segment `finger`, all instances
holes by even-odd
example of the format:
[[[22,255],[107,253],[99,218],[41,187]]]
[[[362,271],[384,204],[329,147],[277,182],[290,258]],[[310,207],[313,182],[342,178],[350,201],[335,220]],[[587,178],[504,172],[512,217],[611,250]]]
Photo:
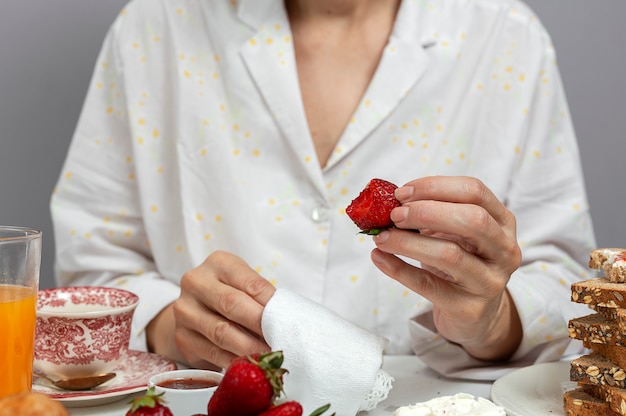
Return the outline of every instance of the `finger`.
[[[455,284],[438,277],[426,270],[410,265],[394,255],[382,251],[378,249],[374,249],[371,254],[371,258],[374,264],[384,273],[405,286],[409,289],[421,295],[425,298],[441,308],[454,307],[458,307],[464,303],[467,298],[467,294]]]
[[[374,238],[376,244],[379,250],[389,254],[402,256],[416,260],[423,264],[440,271],[440,275],[445,275],[447,280],[463,290],[475,295],[486,295],[499,293],[507,282],[499,276],[509,276],[509,272],[500,272],[501,266],[495,263],[487,263],[483,258],[466,251],[454,241],[409,232],[404,230],[393,229],[385,231]],[[394,271],[406,273],[405,280],[411,278],[415,270],[422,270],[409,265],[398,259],[401,263],[390,260],[390,265],[398,266]]]
[[[454,283],[440,278],[426,270],[418,268],[407,263],[393,255],[374,249],[372,253],[372,259],[375,265],[383,272],[433,303],[433,318],[438,331],[445,337],[454,342],[464,343],[474,339],[484,339],[484,334],[489,333],[498,307],[501,303],[499,300],[503,292],[499,292],[486,297],[482,291],[469,296],[465,289]]]
[[[233,357],[251,353],[268,351],[269,347],[261,338],[235,323],[212,311],[205,306],[198,304],[195,299],[189,299],[184,302],[178,302],[175,306],[174,311],[177,323],[177,345],[184,351],[195,353],[196,357],[216,364],[223,365],[224,361]],[[184,337],[179,336],[186,333],[196,335],[188,340]],[[195,338],[197,337],[205,338],[203,340]]]
[[[504,228],[482,207],[475,205],[445,202],[429,200],[411,202],[393,210],[391,216],[397,228],[406,229],[428,229],[430,234],[438,233],[454,236],[457,241],[463,241],[463,245],[467,247],[471,246],[483,256],[490,259],[498,257],[503,251],[507,252],[513,249],[516,242],[512,235],[515,231]]]
[[[191,294],[197,298],[198,302],[219,315],[238,324],[261,337],[261,320],[264,306],[274,293],[275,289],[270,283],[255,272],[244,262],[237,257],[223,253],[213,253],[203,265],[186,273],[181,280],[180,284],[183,292]],[[210,267],[210,272],[204,271],[206,267]],[[207,274],[212,274],[212,278],[207,278]]]
[[[187,328],[183,328],[176,331],[176,343],[181,351],[184,351],[187,362],[192,368],[208,368],[215,366],[225,369],[236,356],[236,355],[217,346],[211,342],[204,336]]]
[[[212,286],[210,292],[195,293],[192,300],[188,300],[188,303],[193,303],[193,307],[177,307],[175,311],[177,321],[188,322],[187,326],[197,330],[217,344],[231,349],[242,342],[242,329],[246,329],[246,335],[257,338],[261,336],[261,318],[264,307],[240,291],[224,285]],[[228,346],[226,342],[235,336]],[[183,286],[183,280],[180,285]]]
[[[269,282],[255,271],[251,269],[249,265],[240,258],[220,251],[211,254],[210,258],[218,273],[219,280],[229,285],[242,291],[258,302],[261,305],[265,306],[275,291],[275,287]]]
[[[504,225],[510,223],[511,219],[511,214],[507,208],[498,199],[484,183],[477,178],[452,176],[432,176],[417,179],[409,182],[396,190],[396,196],[400,202],[405,203],[413,201],[426,200],[434,200],[455,203],[460,203],[480,206],[484,209],[500,224]]]

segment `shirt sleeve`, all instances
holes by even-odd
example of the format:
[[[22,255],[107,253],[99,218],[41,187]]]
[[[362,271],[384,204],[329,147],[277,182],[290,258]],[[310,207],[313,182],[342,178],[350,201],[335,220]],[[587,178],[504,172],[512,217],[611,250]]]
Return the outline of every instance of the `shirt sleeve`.
[[[533,78],[535,87],[532,101],[528,109],[527,123],[519,141],[522,145],[516,150],[520,155],[520,161],[511,175],[509,191],[504,202],[516,216],[518,242],[522,250],[522,265],[511,277],[507,287],[514,301],[523,326],[523,339],[518,349],[510,360],[501,364],[473,359],[460,346],[450,343],[434,331],[415,321],[409,322],[413,349],[428,365],[447,376],[480,379],[494,379],[513,369],[541,362],[558,360],[565,354],[582,351],[582,344],[568,339],[568,319],[590,313],[586,306],[570,302],[571,283],[590,278],[587,264],[589,253],[596,245],[592,226],[577,142],[554,52],[548,35],[544,30],[542,34],[544,46],[541,64]]]
[[[50,207],[54,229],[56,254],[55,267],[57,285],[91,285],[114,286],[134,292],[139,296],[140,302],[135,312],[130,345],[131,349],[146,350],[145,328],[158,312],[178,297],[180,289],[176,283],[165,279],[159,272],[152,256],[142,217],[142,210],[134,166],[132,140],[127,117],[128,105],[126,101],[122,62],[118,51],[127,10],[123,10],[110,29],[102,46],[78,123],[59,180],[51,198]]]

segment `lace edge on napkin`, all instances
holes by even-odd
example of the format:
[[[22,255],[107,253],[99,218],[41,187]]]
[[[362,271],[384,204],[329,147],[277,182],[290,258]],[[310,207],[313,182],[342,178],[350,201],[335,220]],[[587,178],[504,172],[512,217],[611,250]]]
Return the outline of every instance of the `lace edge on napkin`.
[[[379,369],[376,375],[372,389],[360,404],[359,411],[366,411],[373,410],[379,403],[387,398],[389,392],[392,388],[394,378],[382,369]]]

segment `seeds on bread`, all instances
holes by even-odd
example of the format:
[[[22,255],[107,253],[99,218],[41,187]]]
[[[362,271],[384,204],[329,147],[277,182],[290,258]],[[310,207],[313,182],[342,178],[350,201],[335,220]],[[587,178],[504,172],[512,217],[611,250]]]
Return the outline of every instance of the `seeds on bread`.
[[[626,308],[626,284],[620,283],[612,282],[605,277],[590,279],[571,284],[571,301],[585,304],[591,307],[597,306],[613,308]]]
[[[609,407],[607,402],[603,399],[595,397],[578,387],[577,389],[568,391],[564,393],[564,408],[567,416],[616,416],[620,414],[615,412]]]
[[[572,319],[569,322],[568,328],[570,338],[580,340],[586,342],[622,346],[626,345],[626,338],[622,329],[616,322],[608,319],[602,313],[594,313],[589,315]]]
[[[620,367],[616,365],[606,357],[598,353],[591,353],[577,358],[571,361],[570,366],[570,381],[575,381],[579,384],[584,384],[605,385],[614,386],[622,388],[626,387],[626,371]]]

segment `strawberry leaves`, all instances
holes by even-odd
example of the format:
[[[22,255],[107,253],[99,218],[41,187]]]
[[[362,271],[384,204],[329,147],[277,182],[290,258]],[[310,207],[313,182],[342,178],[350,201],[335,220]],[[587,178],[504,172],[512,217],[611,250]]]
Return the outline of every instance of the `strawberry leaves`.
[[[147,391],[145,395],[134,398],[131,402],[131,408],[127,411],[126,416],[174,416],[170,409],[166,406],[166,402],[162,396],[165,393],[156,394],[154,388],[155,387],[150,387]]]

